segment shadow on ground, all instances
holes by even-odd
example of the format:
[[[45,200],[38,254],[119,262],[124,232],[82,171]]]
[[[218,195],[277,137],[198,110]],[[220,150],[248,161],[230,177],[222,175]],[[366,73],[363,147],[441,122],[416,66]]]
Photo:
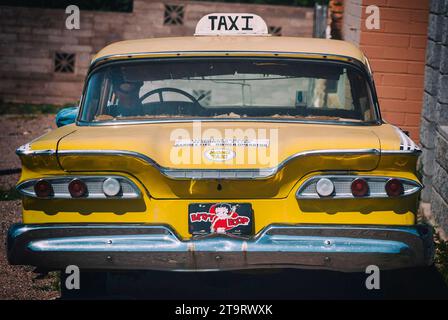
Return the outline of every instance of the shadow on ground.
[[[81,273],[81,290],[62,290],[62,299],[80,298],[84,299],[94,298],[101,299],[105,298],[120,299],[175,299],[182,300],[205,299],[309,299],[448,299],[448,288],[435,267],[387,271],[382,271],[380,279],[381,290],[367,290],[365,286],[366,274],[362,273],[343,273],[328,271],[300,270],[287,269],[274,271],[270,270],[253,272],[218,272],[198,273],[176,272],[141,272]]]

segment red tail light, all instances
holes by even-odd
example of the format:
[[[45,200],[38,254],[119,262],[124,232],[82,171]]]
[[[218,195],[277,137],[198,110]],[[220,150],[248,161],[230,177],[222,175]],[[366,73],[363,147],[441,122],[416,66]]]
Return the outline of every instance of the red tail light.
[[[39,180],[39,181],[35,183],[34,188],[35,193],[37,197],[45,198],[49,197],[53,195],[53,189],[51,184],[46,180]]]
[[[367,195],[369,191],[369,187],[367,182],[366,181],[366,180],[360,178],[356,178],[351,184],[351,189],[353,196],[358,197],[362,197]]]
[[[400,180],[392,178],[393,179],[388,180],[385,186],[386,194],[387,192],[388,196],[394,197],[402,195],[404,192],[404,188],[402,183]]]
[[[73,179],[70,183],[69,182],[68,189],[72,197],[77,198],[79,198],[85,196],[87,193],[87,187],[85,183],[81,180],[77,179]]]

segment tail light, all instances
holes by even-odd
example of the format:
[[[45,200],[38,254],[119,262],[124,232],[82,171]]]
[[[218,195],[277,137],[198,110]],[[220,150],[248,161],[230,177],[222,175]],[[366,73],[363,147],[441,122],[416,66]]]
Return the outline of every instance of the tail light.
[[[120,193],[121,189],[121,186],[119,181],[115,178],[109,178],[104,181],[102,186],[104,194],[109,197],[116,196]]]
[[[398,196],[408,196],[417,193],[422,189],[422,185],[417,181],[404,178],[400,178],[383,176],[376,176],[344,175],[321,175],[308,178],[298,189],[296,195],[297,199],[342,199],[365,198],[392,198]]]
[[[365,180],[361,178],[356,178],[351,184],[351,189],[353,196],[358,197],[362,197],[368,195],[369,190],[369,186],[366,180]]]
[[[392,178],[393,179],[388,180],[386,184],[385,185],[385,189],[388,196],[394,197],[402,195],[404,192],[404,188],[402,183],[400,180]]]
[[[330,179],[326,178],[322,178],[320,179],[319,179],[316,185],[316,192],[322,197],[327,197],[333,194],[335,188],[333,183]]]
[[[87,187],[85,183],[82,180],[78,179],[74,179],[69,183],[68,188],[70,195],[74,198],[79,198],[85,196],[87,193]]]
[[[45,198],[49,197],[53,195],[53,190],[52,186],[49,181],[45,180],[40,180],[36,182],[34,186],[34,191],[37,197],[44,198]]]
[[[16,188],[18,192],[27,197],[38,198],[65,199],[107,199],[111,197],[115,199],[134,199],[141,198],[141,193],[138,187],[132,181],[127,178],[115,175],[109,176],[81,176],[77,177],[69,176],[63,176],[47,177],[40,179],[33,179],[24,181],[18,184]],[[385,192],[383,186],[382,190]]]

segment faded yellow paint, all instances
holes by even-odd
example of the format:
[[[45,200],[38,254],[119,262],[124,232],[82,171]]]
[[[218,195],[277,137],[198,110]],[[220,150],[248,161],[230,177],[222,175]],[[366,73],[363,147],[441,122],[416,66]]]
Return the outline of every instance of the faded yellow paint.
[[[382,154],[378,152],[399,150],[400,140],[395,128],[388,124],[366,126],[304,123],[232,121],[201,121],[201,130],[214,129],[226,138],[225,130],[266,130],[268,137],[273,129],[279,143],[266,148],[267,153],[275,153],[278,157],[265,163],[258,158],[255,162],[245,161],[241,163],[229,162],[174,163],[172,156],[174,138],[172,134],[177,128],[194,138],[192,122],[174,122],[97,126],[83,126],[69,125],[53,131],[31,143],[30,151],[52,150],[50,155],[21,156],[23,172],[20,181],[49,176],[119,174],[129,178],[139,187],[143,195],[141,200],[41,200],[24,198],[23,223],[137,223],[170,225],[184,238],[188,238],[188,204],[200,202],[220,202],[251,203],[254,210],[255,233],[272,223],[322,224],[411,225],[415,223],[418,195],[391,199],[337,199],[297,200],[295,195],[302,182],[314,175],[328,173],[373,175],[398,177],[417,180],[415,169],[416,157],[412,155]],[[209,51],[220,52],[215,55],[240,55],[244,52],[251,52],[250,56],[271,55],[278,51],[284,56],[342,59],[355,59],[367,64],[363,53],[352,45],[342,41],[280,37],[202,37],[190,37],[140,40],[119,42],[108,46],[99,52],[94,59],[108,58],[122,59],[146,56],[187,55],[214,55]],[[259,180],[220,180],[221,190],[217,189],[218,180],[174,180],[163,175],[158,167],[182,169],[263,169],[276,167],[285,163],[271,178]],[[311,151],[346,150],[377,150],[378,153],[357,154],[309,155],[285,162],[296,155]],[[143,159],[127,155],[113,156],[112,151],[131,151],[155,161],[157,165],[149,163]],[[89,155],[75,154],[78,150],[110,152],[103,155]],[[236,152],[242,152],[236,147],[229,147]],[[255,147],[243,147],[244,152]]]
[[[228,147],[238,154],[242,153],[246,155],[241,164],[235,161],[225,162],[206,162],[204,151],[211,147],[204,147],[198,151],[201,163],[174,163],[172,158],[173,142],[171,132],[180,128],[194,137],[192,123],[151,123],[131,125],[79,127],[72,126],[70,130],[61,130],[61,139],[58,143],[58,156],[45,156],[23,157],[22,161],[24,169],[22,180],[60,173],[76,174],[82,172],[121,172],[135,177],[141,182],[154,199],[215,199],[286,198],[300,179],[317,169],[326,171],[347,172],[352,171],[361,173],[382,170],[386,172],[414,173],[416,157],[404,156],[381,156],[377,154],[340,154],[296,156],[310,151],[331,150],[380,150],[383,144],[394,150],[399,150],[399,137],[390,125],[370,126],[319,125],[315,124],[289,123],[230,122],[202,122],[202,132],[212,129],[225,137],[225,130],[232,130],[244,133],[246,129],[263,130],[276,130],[275,138],[266,149],[266,153],[278,155],[265,164],[257,157],[253,163],[248,162],[248,150],[257,151],[255,147]],[[217,190],[217,180],[174,180],[163,175],[157,167],[140,158],[129,156],[118,156],[111,154],[117,151],[133,152],[153,160],[163,168],[190,169],[252,169],[281,167],[271,178],[259,180],[220,180],[222,188]],[[47,138],[45,143],[31,143],[31,150],[37,150],[36,146],[45,147],[56,146],[56,142]],[[106,155],[82,155],[76,151],[105,151]],[[53,140],[58,140],[56,134],[52,133]],[[68,155],[63,152],[74,152]],[[181,147],[187,151],[189,147]]]
[[[159,56],[176,54],[210,56],[212,51],[222,56],[224,51],[227,55],[238,55],[238,52],[251,52],[251,56],[262,52],[266,53],[271,52],[289,54],[297,57],[298,55],[315,56],[321,58],[324,56],[334,59],[339,59],[343,57],[357,60],[365,64],[367,63],[364,54],[355,46],[348,42],[337,40],[291,37],[244,36],[195,36],[193,37],[175,37],[132,40],[117,42],[109,45],[104,48],[93,58],[93,62],[99,59],[110,58],[117,56],[121,59],[155,55]]]
[[[386,149],[399,150],[400,141],[398,135],[390,125],[368,126],[352,126],[321,124],[268,122],[243,122],[231,121],[219,122],[201,122],[200,137],[205,138],[218,135],[223,138],[227,138],[226,131],[236,133],[253,131],[259,137],[258,132],[266,132],[266,137],[271,139],[267,153],[276,148],[278,152],[273,163],[264,163],[257,158],[256,164],[248,162],[238,163],[234,160],[229,162],[213,162],[205,163],[205,158],[201,159],[201,164],[189,163],[173,163],[171,157],[174,141],[177,137],[176,130],[191,138],[199,137],[194,130],[193,122],[152,123],[131,125],[99,126],[89,126],[79,127],[59,142],[59,151],[76,150],[126,150],[141,153],[151,158],[163,167],[188,168],[226,169],[243,168],[269,168],[277,165],[292,155],[301,152],[315,150],[342,149],[380,149],[382,144],[386,145]],[[241,134],[235,138],[244,138],[245,135]],[[235,152],[237,147],[232,147]],[[187,146],[185,150],[190,150]]]

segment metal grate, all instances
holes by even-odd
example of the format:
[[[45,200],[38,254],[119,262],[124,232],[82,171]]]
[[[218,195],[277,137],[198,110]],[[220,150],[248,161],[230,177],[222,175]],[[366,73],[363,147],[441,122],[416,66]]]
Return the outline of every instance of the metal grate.
[[[184,19],[184,6],[180,5],[165,5],[164,18],[164,24],[167,25],[183,25]]]
[[[55,72],[68,73],[74,73],[75,65],[75,55],[74,53],[70,53],[56,52],[54,58],[54,70]]]
[[[201,105],[205,106],[209,106],[211,101],[211,90],[204,90],[198,89],[200,90],[193,90],[193,96],[199,101]]]
[[[282,34],[282,27],[280,26],[270,26],[268,27],[269,33],[270,34],[274,36],[281,36]]]

